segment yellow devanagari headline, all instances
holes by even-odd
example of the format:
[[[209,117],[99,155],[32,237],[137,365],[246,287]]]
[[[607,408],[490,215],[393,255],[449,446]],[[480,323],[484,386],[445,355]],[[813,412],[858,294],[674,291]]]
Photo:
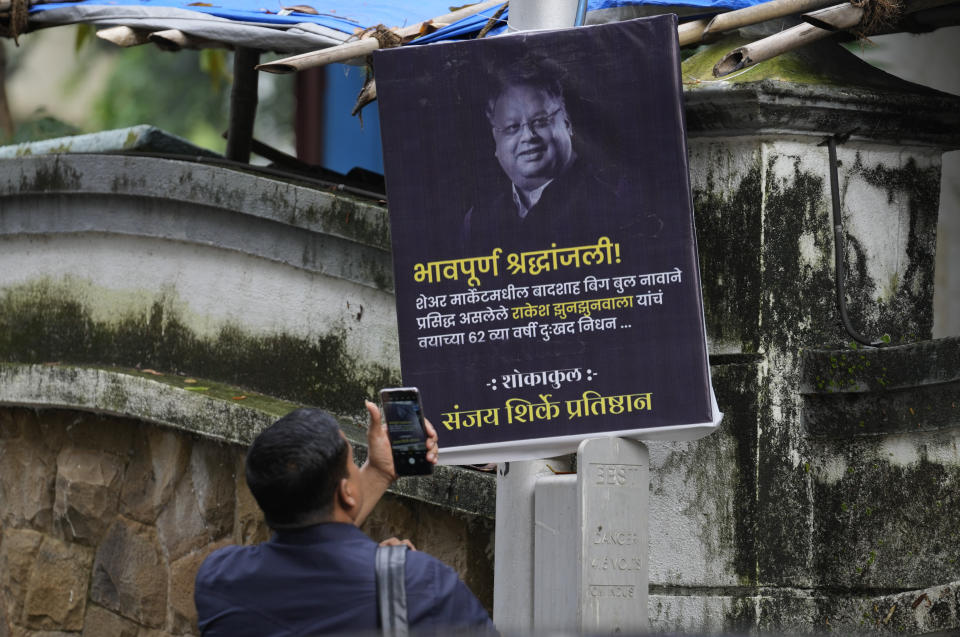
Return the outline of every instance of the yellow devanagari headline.
[[[527,274],[533,276],[565,268],[578,268],[585,266],[621,263],[620,244],[614,243],[607,237],[600,237],[596,244],[562,248],[557,248],[555,243],[550,249],[507,254],[507,269],[510,275]],[[479,275],[488,274],[493,277],[500,276],[500,257],[504,251],[497,247],[490,255],[477,257],[416,263],[413,269],[413,280],[418,283],[438,283],[442,281],[457,281],[463,276],[469,286],[478,286],[482,283]]]

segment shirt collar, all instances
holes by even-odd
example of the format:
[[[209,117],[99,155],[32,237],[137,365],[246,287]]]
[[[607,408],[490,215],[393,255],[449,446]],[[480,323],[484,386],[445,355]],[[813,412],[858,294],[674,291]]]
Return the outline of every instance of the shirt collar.
[[[537,204],[545,189],[555,180],[551,179],[539,187],[526,194],[529,201],[529,206],[524,205],[523,201],[515,184],[512,185],[512,194],[513,200],[520,218],[524,219],[532,208]],[[574,150],[565,164],[559,174],[561,175],[567,172],[576,161],[578,156]]]
[[[513,198],[519,217],[523,220],[531,208],[535,206],[541,197],[543,192],[546,188],[554,180],[549,180],[539,187],[529,192],[527,196],[530,202],[529,206],[524,205],[523,201],[518,192],[516,185],[514,183],[512,190]]]
[[[353,525],[347,523],[327,522],[296,529],[276,530],[270,541],[274,543],[302,545],[325,542],[364,539],[372,542],[362,531]]]

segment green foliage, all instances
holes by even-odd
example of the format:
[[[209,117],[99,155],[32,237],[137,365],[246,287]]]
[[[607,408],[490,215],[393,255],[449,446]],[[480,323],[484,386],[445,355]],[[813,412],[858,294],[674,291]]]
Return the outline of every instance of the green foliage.
[[[226,143],[222,135],[229,127],[229,100],[232,81],[232,55],[221,49],[194,51],[183,50],[175,53],[161,51],[150,45],[121,50],[106,89],[95,105],[90,128],[95,131],[149,124],[185,138],[197,145],[224,153]],[[254,135],[262,141],[283,148],[293,137],[293,77],[264,75],[259,78],[260,95]]]
[[[76,135],[82,132],[78,128],[51,116],[47,115],[43,112],[38,112],[32,119],[18,124],[12,137],[9,138],[0,130],[0,144],[17,144],[26,142],[43,140]]]
[[[0,144],[26,142],[148,124],[184,138],[199,146],[223,153],[226,145],[223,135],[229,124],[229,103],[232,81],[233,55],[224,49],[169,52],[147,45],[124,49],[94,37],[95,29],[88,24],[62,28],[67,39],[59,38],[56,47],[67,72],[36,79],[51,101],[48,109],[58,117],[65,117],[70,123],[54,118],[43,107],[28,117],[19,117],[13,137],[0,130]],[[263,74],[259,78],[259,100],[254,134],[257,139],[287,152],[294,153],[294,76]],[[38,38],[27,41],[11,55],[6,66],[8,76],[21,68],[27,55],[42,55],[49,47],[47,41]],[[86,104],[90,94],[95,94],[92,107],[86,108],[54,109],[56,103]],[[59,45],[65,42],[74,51],[72,56]],[[265,62],[275,54],[264,54]]]
[[[150,124],[204,146],[222,151],[225,144],[219,135],[228,127],[229,91],[218,90],[222,83],[218,78],[213,91],[210,79],[201,67],[200,53],[194,51],[162,52],[153,47],[142,46],[123,50],[118,54],[116,65],[104,93],[95,103],[92,124],[93,130],[106,130],[144,124]],[[216,68],[216,63],[208,61],[208,68]]]
[[[77,26],[75,38],[75,44],[74,48],[75,52],[79,52],[95,33],[95,27],[91,24],[82,23]]]
[[[228,69],[227,58],[227,52],[221,49],[202,49],[199,58],[200,69],[207,74],[210,80],[210,87],[214,93],[218,93],[225,87],[231,84],[233,79],[232,75]]]

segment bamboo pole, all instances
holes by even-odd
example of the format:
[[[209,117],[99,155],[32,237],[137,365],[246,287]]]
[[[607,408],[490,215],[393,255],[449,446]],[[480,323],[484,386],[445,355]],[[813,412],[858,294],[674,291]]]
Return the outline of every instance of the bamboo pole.
[[[170,29],[152,32],[147,35],[148,40],[164,50],[171,51],[178,51],[185,48],[191,49],[214,48],[228,48],[226,44],[212,40],[201,38],[196,38],[176,29]]]
[[[845,3],[801,15],[802,20],[807,24],[830,32],[834,32],[849,29],[857,26],[863,18],[865,11],[864,7]]]
[[[373,38],[364,38],[328,48],[302,54],[263,64],[258,65],[257,70],[280,74],[285,74],[338,62],[342,62],[353,58],[365,56],[380,48],[379,42]]]
[[[275,73],[289,73],[365,56],[380,48],[380,43],[371,33],[363,34],[360,39],[332,47],[285,58],[257,66],[257,70]],[[419,34],[424,27],[430,24],[448,24],[475,14],[492,7],[502,4],[504,0],[489,0],[465,7],[444,15],[400,29],[390,30],[403,41],[413,38]]]
[[[95,35],[99,38],[125,48],[144,44],[149,42],[149,32],[138,30],[125,26],[118,26],[99,29]]]
[[[802,24],[736,49],[725,55],[714,67],[713,72],[714,77],[721,77],[803,46],[809,43],[826,37],[838,30],[844,30],[855,27],[860,23],[864,12],[862,8],[845,3],[808,14],[802,17],[829,28],[822,28],[809,23]]]
[[[681,24],[678,27],[678,32],[679,46],[684,46],[698,42],[703,39],[704,31],[709,22],[706,18]]]
[[[702,33],[702,37],[751,25],[786,16],[810,11],[835,4],[835,0],[770,0],[772,1],[717,15],[707,24]]]

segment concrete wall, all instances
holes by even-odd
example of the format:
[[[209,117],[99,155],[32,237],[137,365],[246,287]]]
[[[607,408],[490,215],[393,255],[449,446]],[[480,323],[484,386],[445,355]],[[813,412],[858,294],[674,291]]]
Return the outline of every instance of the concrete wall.
[[[737,44],[727,40],[684,63],[691,172],[711,364],[718,401],[725,415],[721,432],[692,443],[651,443],[650,626],[664,632],[921,633],[960,630],[960,549],[955,540],[960,521],[954,495],[960,475],[959,340],[932,340],[935,241],[943,148],[957,143],[957,101],[887,78],[826,48],[783,57],[726,82],[713,82],[710,71],[719,56]],[[834,243],[827,152],[819,143],[830,133],[856,131],[837,151],[844,227],[845,295],[855,329],[892,347],[863,350],[842,328],[835,298]]]
[[[0,169],[0,359],[27,362],[69,361],[177,371],[266,391],[271,395],[342,410],[353,409],[380,387],[399,380],[387,218],[382,208],[309,188],[206,165],[138,157],[63,155],[3,160]]]

